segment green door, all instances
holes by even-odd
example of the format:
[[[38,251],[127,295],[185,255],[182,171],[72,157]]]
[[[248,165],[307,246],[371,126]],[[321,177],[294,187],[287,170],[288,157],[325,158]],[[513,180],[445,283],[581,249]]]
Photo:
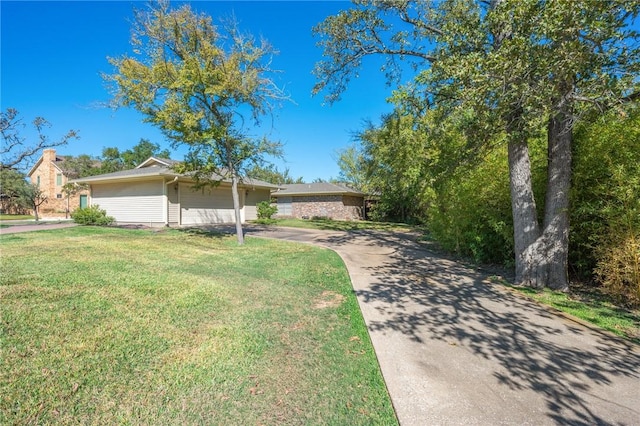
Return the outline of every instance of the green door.
[[[80,208],[86,208],[88,203],[88,197],[85,193],[84,195],[80,195]]]

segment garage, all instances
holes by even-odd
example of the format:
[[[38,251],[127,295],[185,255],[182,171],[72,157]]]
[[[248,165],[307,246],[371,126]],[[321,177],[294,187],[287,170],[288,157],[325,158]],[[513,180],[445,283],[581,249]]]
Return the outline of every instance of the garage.
[[[160,224],[164,222],[163,211],[163,191],[164,181],[159,178],[153,181],[130,182],[125,185],[119,184],[95,184],[91,186],[91,205],[98,205],[101,209],[106,210],[108,215],[114,217],[118,223],[127,223]]]
[[[211,179],[221,183],[215,187],[207,186],[194,189],[195,180],[188,174],[175,173],[174,165],[180,163],[174,160],[151,157],[133,169],[120,171],[78,179],[72,182],[89,185],[91,189],[90,205],[98,205],[116,219],[116,223],[132,223],[153,226],[187,226],[236,222],[230,180],[212,174]],[[256,205],[261,201],[269,200],[271,191],[280,187],[270,183],[245,177],[239,185],[240,213],[242,222],[255,219],[257,215]]]
[[[232,195],[228,187],[202,188],[194,190],[192,186],[188,184],[180,184],[181,221],[182,225],[195,225],[215,223],[231,223],[235,222],[235,218]],[[241,195],[241,207],[242,205],[242,192]]]

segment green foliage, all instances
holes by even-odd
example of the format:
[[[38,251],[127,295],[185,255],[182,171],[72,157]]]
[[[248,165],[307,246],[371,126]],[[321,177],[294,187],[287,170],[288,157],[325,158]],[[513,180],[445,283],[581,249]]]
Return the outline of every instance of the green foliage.
[[[420,223],[424,221],[426,211],[430,198],[430,188],[433,178],[429,168],[433,159],[433,141],[417,119],[407,114],[398,111],[384,117],[379,127],[371,125],[357,136],[362,147],[362,152],[356,154],[360,169],[359,175],[366,174],[363,185],[378,198],[370,213],[372,219],[381,220]]]
[[[461,168],[441,181],[436,191],[436,195],[428,214],[428,227],[433,237],[446,249],[472,258],[478,262],[506,264],[513,264],[513,223],[511,218],[508,169],[507,165],[505,147],[493,151],[478,165]]]
[[[71,215],[72,219],[79,224],[86,225],[107,226],[112,224],[116,221],[114,218],[106,215],[106,211],[101,209],[96,205],[84,208],[76,209]]]
[[[366,159],[357,145],[353,144],[336,152],[337,156],[337,164],[340,170],[339,175],[339,181],[348,184],[349,187],[366,193],[369,192],[369,179],[370,173],[367,169],[370,164]]]
[[[398,81],[399,60],[412,61],[414,77],[397,96],[410,105],[411,115],[416,119],[434,105],[448,115],[473,110],[463,128],[467,137],[463,146],[488,151],[494,141],[505,138],[509,148],[510,178],[517,282],[528,285],[567,288],[566,272],[570,169],[566,169],[574,126],[588,113],[599,113],[629,95],[636,88],[640,61],[639,34],[628,27],[640,12],[638,0],[622,0],[614,3],[598,0],[578,0],[571,2],[526,0],[478,1],[363,1],[354,2],[350,8],[327,18],[313,29],[325,54],[314,70],[318,80],[313,93],[326,90],[328,101],[334,102],[346,88],[350,78],[357,75],[365,57],[380,54],[386,61],[382,68],[391,84]],[[432,174],[405,162],[401,148],[398,155],[404,164],[391,166],[398,183],[409,184],[405,191],[390,191],[397,198],[386,204],[387,189],[380,186],[381,202],[378,208],[385,211],[394,206],[420,206],[429,190],[415,185]],[[536,202],[528,142],[539,137],[545,127],[549,137],[548,184],[542,220],[539,213],[540,199]],[[467,191],[461,183],[448,189],[454,207],[467,199],[455,200],[457,196],[476,195],[481,186]],[[502,222],[480,217],[480,227],[503,229]],[[391,139],[410,146],[410,139],[397,132]],[[436,192],[444,190],[436,175],[433,185]],[[491,247],[495,244],[482,238],[477,243]],[[486,232],[473,230],[469,241]],[[414,150],[417,159],[425,159],[423,151]],[[474,248],[474,256],[482,258],[484,251]],[[443,160],[440,152],[438,163],[444,165],[454,164]],[[415,203],[411,204],[401,199],[404,194]],[[544,261],[551,256],[553,262]],[[464,152],[457,157],[464,159]]]
[[[25,191],[28,184],[24,174],[14,169],[0,167],[0,209],[3,213],[20,214],[24,214],[30,206],[28,202],[21,196]]]
[[[640,234],[640,110],[636,109],[628,112],[614,110],[602,119],[579,128],[575,142],[573,187],[571,194],[571,262],[577,272],[584,277],[590,277],[596,267],[599,279],[621,297],[628,297],[628,290],[618,293],[624,286],[615,283],[629,282],[630,287],[640,288],[639,279],[619,278],[627,275],[627,268],[632,267],[635,253],[633,247]],[[621,263],[620,259],[627,259],[628,263]]]
[[[171,154],[169,150],[161,148],[159,144],[153,143],[146,139],[141,138],[138,144],[127,150],[121,151],[116,147],[105,147],[102,152],[100,173],[109,173],[117,171],[130,169],[134,168],[150,157],[166,158],[170,158]]]
[[[246,174],[250,178],[262,180],[277,185],[288,184],[303,183],[302,177],[294,178],[289,174],[290,172],[288,168],[284,169],[284,171],[280,171],[275,165],[271,164],[262,165],[258,164],[254,164],[251,168],[247,169]]]
[[[214,26],[210,16],[192,11],[188,4],[172,10],[168,1],[160,1],[141,11],[137,11],[131,39],[134,54],[108,59],[115,68],[115,74],[103,76],[112,84],[115,105],[135,108],[144,115],[146,121],[158,127],[175,146],[186,145],[188,150],[185,160],[175,169],[181,173],[190,172],[193,179],[204,184],[219,182],[223,178],[231,179],[238,243],[243,243],[238,182],[251,164],[262,164],[267,156],[282,156],[282,148],[280,143],[250,136],[249,123],[259,124],[261,118],[273,110],[275,102],[287,98],[274,82],[270,66],[273,49],[263,38],[260,42],[239,30],[235,22],[219,26]]]
[[[278,146],[263,139],[254,139],[247,136],[242,112],[248,112],[251,118],[257,120],[270,111],[274,99],[284,98],[283,94],[270,79],[269,59],[273,51],[266,41],[257,42],[251,37],[239,31],[235,22],[225,26],[214,26],[210,16],[193,12],[188,4],[172,11],[167,2],[161,2],[146,10],[137,12],[136,24],[133,29],[132,44],[136,47],[134,55],[108,59],[116,69],[116,74],[104,76],[114,86],[115,104],[134,108],[144,113],[146,121],[156,125],[175,145],[184,144],[190,149],[184,167],[191,167],[198,177],[204,178],[213,172],[237,175],[246,161],[268,154],[276,154]]]
[[[96,175],[102,173],[101,165],[99,158],[95,158],[85,154],[75,156],[65,156],[62,166],[65,174],[69,179],[76,179],[80,177],[84,177]]]
[[[269,201],[262,201],[257,204],[257,213],[258,219],[271,219],[273,215],[277,212],[278,208]]]
[[[46,202],[48,198],[44,191],[36,184],[29,183],[20,189],[20,197],[29,208],[33,209],[35,220],[38,221],[39,219],[39,207]]]
[[[68,198],[69,198],[75,195],[84,190],[88,190],[89,189],[89,185],[85,184],[80,184],[73,182],[69,182],[62,186],[62,193]]]

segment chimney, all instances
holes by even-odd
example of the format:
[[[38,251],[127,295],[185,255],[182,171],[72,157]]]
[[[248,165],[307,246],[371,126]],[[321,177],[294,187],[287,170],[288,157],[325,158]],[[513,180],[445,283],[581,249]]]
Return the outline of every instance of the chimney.
[[[56,150],[54,149],[48,148],[50,149],[44,149],[43,152],[43,162],[45,162],[50,161],[55,162],[56,158]]]

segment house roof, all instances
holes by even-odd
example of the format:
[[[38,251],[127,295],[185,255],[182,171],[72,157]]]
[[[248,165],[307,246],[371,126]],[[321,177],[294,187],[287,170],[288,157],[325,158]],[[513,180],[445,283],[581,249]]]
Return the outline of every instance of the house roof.
[[[68,159],[72,158],[72,156],[61,156],[56,154],[54,160],[49,162],[59,171],[68,177],[75,175],[74,170],[68,167]],[[39,157],[39,158],[36,162],[30,169],[27,174],[29,178],[44,161],[44,154]],[[95,165],[99,165],[101,161],[94,160],[93,163]]]
[[[173,166],[180,163],[180,161],[171,159],[156,157],[152,156],[138,165],[135,169],[147,167],[155,165],[163,165],[169,167]]]
[[[283,196],[300,196],[323,195],[347,195],[362,196],[366,195],[365,193],[352,189],[342,185],[325,182],[315,182],[317,183],[301,184],[289,184],[281,185],[282,189],[272,192],[272,196],[276,197]]]
[[[189,174],[184,174],[178,173],[171,168],[174,165],[180,163],[180,161],[175,160],[150,157],[135,168],[131,169],[104,174],[79,178],[71,181],[77,183],[85,183],[89,184],[96,183],[110,183],[129,180],[143,180],[147,178],[156,177],[180,178],[191,182],[192,178]],[[243,178],[240,184],[246,187],[255,187],[273,189],[281,188],[279,186],[260,180],[248,178]],[[231,180],[218,175],[213,175],[212,179],[227,183]]]
[[[65,160],[65,158],[60,156],[56,155],[55,160],[51,162],[56,169],[63,173],[65,172],[61,166],[62,164]],[[30,177],[40,165],[44,160],[44,155],[41,155],[40,157],[27,173],[27,176]]]

